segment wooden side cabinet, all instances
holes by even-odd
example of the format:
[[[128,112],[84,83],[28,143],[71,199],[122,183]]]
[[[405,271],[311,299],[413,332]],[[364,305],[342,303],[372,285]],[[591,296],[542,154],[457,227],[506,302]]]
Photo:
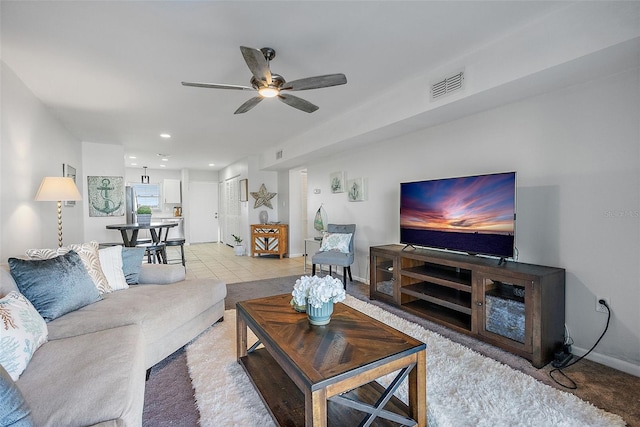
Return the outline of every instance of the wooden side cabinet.
[[[288,238],[288,224],[253,224],[251,227],[251,256],[267,254],[270,255],[278,255],[281,260],[287,252]]]
[[[565,269],[513,262],[508,262],[498,266],[497,260],[432,250],[410,248],[404,251],[402,245],[387,245],[370,248],[370,297],[387,301],[415,314],[500,347],[530,360],[534,366],[540,368],[552,360],[554,351],[561,349],[564,339]],[[388,291],[388,283],[393,285],[393,291]]]

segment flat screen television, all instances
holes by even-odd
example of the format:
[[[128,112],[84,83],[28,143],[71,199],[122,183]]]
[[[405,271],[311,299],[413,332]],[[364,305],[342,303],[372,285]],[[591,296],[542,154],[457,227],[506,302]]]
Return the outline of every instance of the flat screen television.
[[[400,242],[407,245],[435,248],[472,254],[480,254],[512,259],[514,254],[516,206],[516,172],[492,174],[401,183],[400,194]]]

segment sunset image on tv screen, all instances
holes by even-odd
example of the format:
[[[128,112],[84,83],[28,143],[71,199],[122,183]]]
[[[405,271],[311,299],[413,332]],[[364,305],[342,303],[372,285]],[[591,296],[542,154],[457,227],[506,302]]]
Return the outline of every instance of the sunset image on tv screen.
[[[402,184],[400,217],[401,229],[430,230],[470,233],[509,235],[514,234],[515,192],[515,173],[510,173],[476,176],[409,183]]]

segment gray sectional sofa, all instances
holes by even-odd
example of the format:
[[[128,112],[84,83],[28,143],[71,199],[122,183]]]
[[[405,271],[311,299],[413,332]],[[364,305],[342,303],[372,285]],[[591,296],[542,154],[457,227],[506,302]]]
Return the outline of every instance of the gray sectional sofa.
[[[48,323],[48,341],[36,350],[26,369],[15,383],[29,406],[34,423],[38,426],[139,426],[142,421],[145,381],[145,371],[186,344],[215,322],[223,319],[226,284],[216,279],[186,279],[183,265],[143,265],[138,285],[104,295],[102,300],[66,314]],[[0,297],[17,288],[12,276],[6,269],[0,268]]]

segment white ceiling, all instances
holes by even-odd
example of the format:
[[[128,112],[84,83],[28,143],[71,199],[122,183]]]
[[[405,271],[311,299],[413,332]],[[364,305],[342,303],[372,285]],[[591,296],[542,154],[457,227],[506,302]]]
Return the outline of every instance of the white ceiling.
[[[490,2],[381,1],[316,2],[306,1],[5,1],[1,2],[1,58],[78,139],[83,141],[124,145],[126,155],[137,155],[137,165],[155,168],[162,163],[157,154],[170,154],[167,168],[210,169],[207,164],[215,162],[215,170],[267,149],[341,115],[375,97],[379,87],[415,77],[499,39],[567,3],[530,1]],[[347,85],[295,93],[321,107],[309,115],[275,100],[266,100],[244,115],[233,115],[237,107],[254,95],[250,92],[183,87],[179,82],[188,81],[248,85],[251,75],[238,48],[242,45],[258,48],[269,46],[278,52],[270,68],[288,80],[330,73],[345,73]],[[428,82],[416,89],[416,96],[427,97]],[[158,136],[165,131],[173,136],[167,141]]]

